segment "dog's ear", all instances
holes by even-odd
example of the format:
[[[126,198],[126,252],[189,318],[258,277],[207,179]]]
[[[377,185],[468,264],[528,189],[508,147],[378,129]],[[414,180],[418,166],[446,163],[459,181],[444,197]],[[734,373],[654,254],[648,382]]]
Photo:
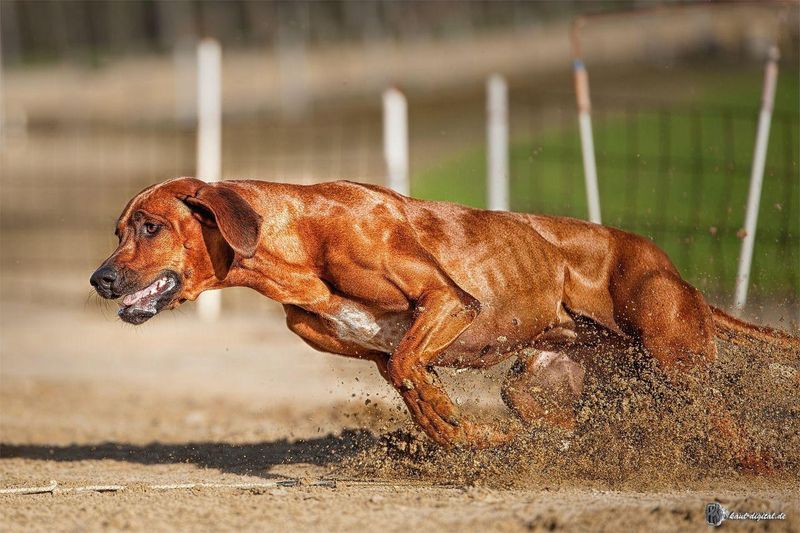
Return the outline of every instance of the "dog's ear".
[[[218,228],[221,235],[231,248],[237,253],[246,258],[251,258],[255,253],[259,239],[262,222],[261,216],[250,206],[246,200],[231,188],[223,184],[203,184],[193,196],[185,196],[181,198],[192,210],[194,216],[205,226]]]

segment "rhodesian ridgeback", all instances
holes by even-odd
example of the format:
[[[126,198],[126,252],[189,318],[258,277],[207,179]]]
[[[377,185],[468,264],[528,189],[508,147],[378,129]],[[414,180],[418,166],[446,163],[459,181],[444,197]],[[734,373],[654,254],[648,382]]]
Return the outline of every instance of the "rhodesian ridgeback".
[[[450,203],[415,200],[381,187],[343,181],[304,186],[257,181],[227,181],[211,184],[192,178],[177,178],[145,189],[128,203],[115,226],[120,245],[91,277],[91,283],[103,298],[121,298],[120,319],[137,325],[208,290],[237,286],[249,287],[285,306],[288,327],[317,350],[374,361],[382,374],[401,395],[415,422],[437,443],[485,446],[501,443],[509,436],[497,428],[481,425],[462,416],[438,380],[434,367],[485,368],[515,355],[519,358],[503,388],[504,401],[525,423],[544,421],[569,427],[574,423],[573,402],[582,392],[587,352],[603,343],[632,343],[657,360],[668,376],[716,358],[715,336],[776,342],[798,350],[800,341],[782,332],[747,324],[708,306],[700,292],[683,280],[665,253],[644,237],[576,219],[474,209]]]

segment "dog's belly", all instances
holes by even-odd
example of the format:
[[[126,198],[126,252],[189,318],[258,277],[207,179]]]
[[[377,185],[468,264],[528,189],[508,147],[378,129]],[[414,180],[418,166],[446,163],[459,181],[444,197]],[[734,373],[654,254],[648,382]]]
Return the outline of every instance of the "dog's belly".
[[[438,366],[483,368],[491,366],[519,353],[526,348],[543,349],[547,350],[554,343],[572,342],[575,336],[570,327],[557,312],[546,313],[542,308],[535,308],[531,305],[528,309],[521,310],[514,308],[487,306],[469,327],[435,359],[434,364]]]
[[[435,365],[454,367],[488,367],[502,361],[523,349],[532,346],[532,342],[543,327],[529,316],[515,313],[513,317],[487,309],[433,361]],[[392,354],[410,327],[413,320],[413,312],[388,312],[371,309],[355,302],[344,306],[334,315],[323,317],[329,334],[341,340],[367,349]]]
[[[530,338],[520,336],[510,328],[503,330],[494,329],[488,330],[469,328],[463,333],[434,360],[434,365],[438,366],[460,368],[484,368],[492,366],[518,353],[523,349],[531,346]]]
[[[377,312],[357,304],[344,305],[335,315],[324,317],[330,334],[343,341],[365,348],[391,354],[395,349],[409,328],[413,319],[413,312],[391,313]],[[498,340],[503,341],[509,332],[497,332],[489,328],[470,326],[442,355],[436,362],[448,365],[467,366],[484,364],[494,356],[499,355]],[[493,347],[491,354],[486,347],[490,345]]]

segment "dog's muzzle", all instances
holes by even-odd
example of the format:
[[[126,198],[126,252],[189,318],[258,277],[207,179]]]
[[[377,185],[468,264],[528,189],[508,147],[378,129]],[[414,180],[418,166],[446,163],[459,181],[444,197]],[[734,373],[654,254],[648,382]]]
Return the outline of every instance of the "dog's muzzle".
[[[100,296],[107,299],[116,299],[121,298],[118,315],[123,321],[134,324],[141,324],[151,318],[174,301],[176,294],[180,291],[181,281],[177,273],[170,270],[163,271],[156,279],[141,289],[141,284],[132,285],[130,276],[124,276],[113,267],[103,266],[92,274],[90,282]]]
[[[176,273],[168,270],[159,275],[153,282],[143,288],[125,295],[120,304],[118,315],[123,321],[134,324],[141,324],[154,316],[173,301],[175,296],[180,290],[181,281]]]

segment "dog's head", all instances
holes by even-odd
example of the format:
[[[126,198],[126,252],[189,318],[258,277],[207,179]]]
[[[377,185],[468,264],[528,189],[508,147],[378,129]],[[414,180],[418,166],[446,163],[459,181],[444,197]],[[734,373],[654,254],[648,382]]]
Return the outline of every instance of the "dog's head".
[[[194,178],[178,178],[145,189],[130,201],[118,219],[115,232],[119,240],[117,248],[91,276],[90,283],[101,297],[109,299],[121,298],[118,314],[122,320],[134,324],[141,324],[162,310],[176,307],[186,300],[194,300],[204,290],[222,287],[235,258],[239,257],[250,258],[256,253],[262,219],[234,187],[227,183],[209,184]]]

